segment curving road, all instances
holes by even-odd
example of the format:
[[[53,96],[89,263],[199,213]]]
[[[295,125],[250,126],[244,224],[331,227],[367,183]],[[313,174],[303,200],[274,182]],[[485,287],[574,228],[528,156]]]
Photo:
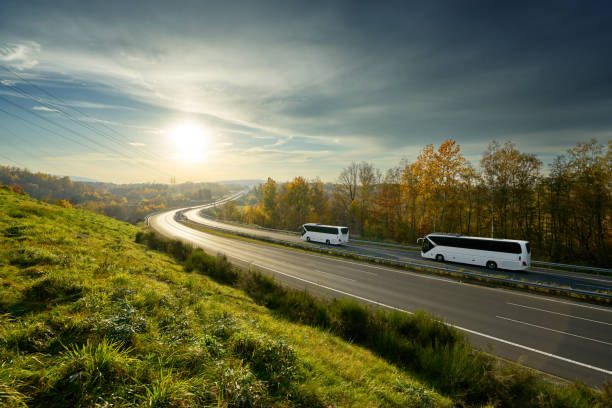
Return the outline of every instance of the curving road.
[[[441,317],[466,333],[474,346],[492,352],[501,357],[568,379],[577,379],[597,386],[607,379],[612,379],[612,309],[505,290],[467,284],[447,279],[384,267],[328,257],[218,236],[195,230],[175,221],[174,216],[178,209],[150,216],[149,226],[165,236],[179,239],[201,247],[210,253],[224,253],[234,263],[241,266],[253,266],[272,275],[279,281],[292,287],[303,288],[323,296],[349,296],[373,305],[398,309],[410,312],[421,309]],[[190,217],[199,209],[192,209],[184,214]]]

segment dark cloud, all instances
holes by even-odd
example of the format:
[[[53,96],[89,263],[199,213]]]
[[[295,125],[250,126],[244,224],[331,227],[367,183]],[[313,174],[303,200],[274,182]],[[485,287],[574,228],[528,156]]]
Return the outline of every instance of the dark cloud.
[[[44,47],[51,41],[100,53],[125,51],[152,64],[160,63],[169,50],[184,43],[186,51],[199,55],[202,66],[221,69],[239,64],[245,72],[255,70],[270,72],[269,77],[287,80],[287,86],[267,90],[263,84],[237,85],[233,77],[218,85],[235,95],[233,103],[249,113],[249,118],[263,127],[278,128],[308,136],[362,136],[391,148],[454,137],[462,142],[511,137],[518,139],[540,134],[542,139],[554,138],[554,131],[572,131],[582,140],[591,133],[611,130],[612,78],[612,7],[610,2],[492,2],[488,1],[408,2],[242,2],[91,2],[3,2],[0,20],[1,32],[11,37],[37,41]],[[185,64],[194,67],[187,54]]]

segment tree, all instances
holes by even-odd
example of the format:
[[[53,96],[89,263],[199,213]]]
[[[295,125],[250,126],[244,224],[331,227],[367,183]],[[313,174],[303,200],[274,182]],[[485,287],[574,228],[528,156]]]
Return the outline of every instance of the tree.
[[[297,230],[299,226],[307,222],[310,212],[311,203],[310,196],[310,186],[304,178],[298,176],[291,182],[284,184],[280,200],[281,204],[281,211],[284,221],[283,226],[288,229]]]
[[[542,162],[534,155],[519,152],[511,142],[505,142],[503,146],[496,141],[492,141],[489,145],[481,160],[484,181],[489,191],[491,198],[490,212],[491,216],[491,236],[500,235],[505,238],[520,233],[525,235],[526,229],[520,222],[522,216],[527,217],[530,210],[529,201],[539,174]],[[498,214],[500,234],[495,234],[494,224],[495,212]]]
[[[262,186],[262,198],[263,210],[266,215],[267,219],[266,226],[277,227],[279,222],[279,196],[277,183],[271,178],[268,178],[267,182]]]

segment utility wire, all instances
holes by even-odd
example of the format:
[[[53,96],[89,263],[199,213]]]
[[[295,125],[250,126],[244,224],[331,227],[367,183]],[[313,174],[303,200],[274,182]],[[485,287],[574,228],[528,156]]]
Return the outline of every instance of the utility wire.
[[[0,99],[36,117],[60,128],[92,143],[103,149],[106,149],[130,161],[134,159],[120,152],[109,146],[105,146],[97,141],[79,133],[63,125],[57,123],[51,120],[18,104],[13,102],[6,98],[0,95]],[[153,170],[165,175],[170,176],[170,174],[149,165],[136,161],[134,163],[148,170],[154,169]],[[95,150],[99,153],[105,154],[105,152],[94,149],[90,146],[86,146],[80,142],[79,144],[89,149]],[[74,142],[79,143],[74,140],[68,139]],[[59,133],[54,133],[59,135]]]
[[[88,150],[92,150],[98,153],[102,154],[106,154],[106,152],[96,149],[83,143],[78,140],[74,139],[54,130],[36,123],[13,113],[7,111],[1,108],[0,107],[0,111],[10,116],[20,120],[31,125],[39,128],[45,131],[77,144],[83,147]],[[26,112],[31,113],[26,109],[22,107]],[[0,99],[5,99],[1,95]],[[21,107],[20,106],[15,104],[15,106]]]
[[[61,169],[49,160],[43,157],[37,156],[23,146],[21,146],[10,139],[4,141],[14,149],[22,152],[29,156],[38,160],[44,161],[48,166],[59,174],[67,174],[69,173]],[[13,138],[18,140],[19,136],[8,128],[4,126],[0,125],[0,133],[4,132],[3,133],[13,137]],[[53,155],[49,151],[41,149],[40,147],[36,147],[43,153],[45,153],[49,156]]]
[[[1,154],[0,153],[0,157],[5,159],[16,164],[20,167],[24,168],[25,169],[28,167],[22,163],[16,161],[8,157]]]
[[[32,82],[5,66],[0,66],[4,69],[16,77],[49,96],[63,105],[94,121],[101,126],[118,135],[120,138],[102,134],[102,136],[113,139],[117,143],[124,146],[123,135],[114,129],[99,121],[98,119],[91,116],[85,112],[71,105],[66,101]],[[152,152],[148,152],[148,155],[155,160],[163,161],[162,158]],[[73,117],[72,115],[58,107],[57,105],[53,105],[53,107],[66,115]],[[25,91],[19,90],[33,98],[33,96]],[[21,89],[14,85],[5,85],[6,86],[10,86],[19,89]],[[45,104],[41,100],[35,99],[40,103]],[[93,130],[91,127],[87,126],[88,129]],[[137,151],[139,154],[143,152]]]

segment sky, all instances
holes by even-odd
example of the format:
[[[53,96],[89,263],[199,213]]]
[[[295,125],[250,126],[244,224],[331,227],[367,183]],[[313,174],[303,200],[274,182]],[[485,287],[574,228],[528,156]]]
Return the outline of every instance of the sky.
[[[124,183],[135,182],[205,181],[274,178],[283,182],[298,175],[332,182],[351,161],[368,161],[383,170],[399,165],[401,159],[414,160],[425,145],[456,139],[463,153],[476,167],[490,141],[512,141],[520,151],[536,154],[546,165],[573,145],[594,138],[605,144],[612,136],[612,2],[541,2],[441,1],[431,2],[287,1],[4,1],[0,3],[0,164],[26,166],[32,170]]]

